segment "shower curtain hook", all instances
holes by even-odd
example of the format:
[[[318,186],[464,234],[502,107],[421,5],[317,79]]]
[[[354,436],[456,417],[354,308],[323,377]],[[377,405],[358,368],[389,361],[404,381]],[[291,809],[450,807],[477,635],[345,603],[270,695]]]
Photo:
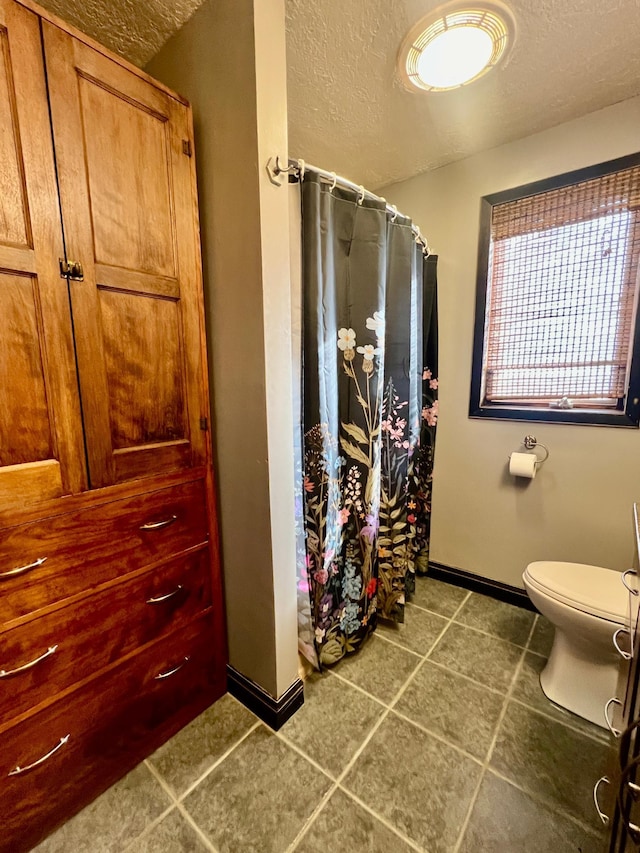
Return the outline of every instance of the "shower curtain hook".
[[[365,191],[364,187],[361,185],[359,186],[360,194],[360,195],[357,201],[357,205],[362,205],[363,202],[365,197]]]
[[[298,168],[299,172],[298,175],[298,179],[301,183],[303,181],[305,173],[305,161],[302,159],[298,159]]]
[[[391,219],[391,223],[395,223],[396,220],[398,215],[398,210],[396,205],[391,205],[391,209],[393,210],[393,215]]]
[[[329,192],[332,193],[335,188],[337,183],[337,179],[336,172],[331,172],[331,173],[333,180]]]

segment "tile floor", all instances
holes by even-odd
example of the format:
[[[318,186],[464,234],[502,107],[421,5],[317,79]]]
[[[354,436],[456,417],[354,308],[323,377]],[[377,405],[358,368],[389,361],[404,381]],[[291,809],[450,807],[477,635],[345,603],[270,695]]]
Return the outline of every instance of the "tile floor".
[[[381,626],[361,653],[322,675],[307,678],[305,706],[276,735],[228,694],[38,848],[39,853],[217,851],[221,853],[325,853],[331,851],[378,853],[599,853],[604,843],[591,800],[591,789],[612,754],[605,732],[550,704],[539,689],[538,676],[551,645],[550,625],[534,614],[431,579],[422,579],[403,626]]]

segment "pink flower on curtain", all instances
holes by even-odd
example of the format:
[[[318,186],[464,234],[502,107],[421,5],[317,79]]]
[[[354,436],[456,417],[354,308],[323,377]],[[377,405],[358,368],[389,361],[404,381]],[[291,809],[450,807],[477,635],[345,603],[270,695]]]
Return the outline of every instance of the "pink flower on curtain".
[[[322,569],[314,572],[314,578],[316,582],[322,585],[326,584],[329,576],[327,569]]]
[[[438,405],[439,401],[436,400],[430,408],[425,406],[422,410],[422,417],[425,422],[430,426],[436,426],[438,417]]]
[[[377,517],[370,514],[366,516],[367,524],[361,528],[360,535],[371,543],[372,543],[375,537],[378,525]]]

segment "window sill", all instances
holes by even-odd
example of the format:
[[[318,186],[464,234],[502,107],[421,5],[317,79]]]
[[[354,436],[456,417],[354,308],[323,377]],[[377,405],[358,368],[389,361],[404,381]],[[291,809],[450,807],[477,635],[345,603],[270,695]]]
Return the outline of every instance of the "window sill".
[[[630,412],[586,409],[541,409],[500,406],[482,406],[478,407],[470,406],[469,418],[533,422],[562,423],[579,425],[608,426],[623,428],[638,428],[640,421],[640,407],[635,406],[633,416]]]

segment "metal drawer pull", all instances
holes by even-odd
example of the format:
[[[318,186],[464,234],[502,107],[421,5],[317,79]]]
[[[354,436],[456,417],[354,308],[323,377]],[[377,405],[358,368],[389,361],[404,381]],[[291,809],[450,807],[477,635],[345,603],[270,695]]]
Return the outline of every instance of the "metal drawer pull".
[[[621,580],[626,589],[633,595],[638,596],[639,594],[639,590],[630,586],[626,579],[627,575],[637,575],[636,569],[629,569],[622,573]]]
[[[12,676],[26,671],[32,668],[42,661],[51,656],[57,651],[59,645],[56,645],[51,647],[44,653],[35,659],[23,665],[12,670],[0,670],[0,679]]]
[[[156,597],[152,597],[145,602],[150,605],[162,603],[171,599],[180,593],[183,589],[182,585],[178,585],[176,589],[173,591],[164,595]]]
[[[618,639],[618,635],[622,633],[630,634],[629,630],[622,628],[618,628],[614,633],[612,638],[613,644],[616,649],[623,659],[628,660],[632,659],[632,653],[622,650],[619,644]]]
[[[612,704],[622,705],[621,701],[615,697],[613,697],[606,702],[604,709],[604,715],[607,726],[614,737],[617,738],[621,736],[621,731],[613,727],[609,715],[609,710]]]
[[[40,557],[32,563],[0,573],[0,580],[6,579],[20,575],[40,566],[47,560],[47,557]]]
[[[593,791],[593,798],[595,807],[598,815],[603,824],[603,825],[607,826],[610,822],[610,818],[602,812],[599,806],[598,799],[598,792],[599,786],[603,783],[610,784],[610,780],[607,776],[603,776],[596,782]]]
[[[176,521],[178,516],[173,515],[169,518],[161,521],[155,522],[149,522],[144,524],[140,526],[139,530],[145,531],[161,529],[170,525]]]
[[[68,742],[70,738],[70,733],[66,736],[61,738],[60,742],[50,751],[39,759],[31,764],[24,767],[17,766],[16,768],[8,773],[8,777],[20,775],[32,770],[46,762],[50,758]]]
[[[189,662],[191,656],[186,656],[182,663],[171,669],[165,672],[159,674],[155,676],[155,680],[160,680],[165,679],[171,676],[176,673],[183,668],[185,664]]]

